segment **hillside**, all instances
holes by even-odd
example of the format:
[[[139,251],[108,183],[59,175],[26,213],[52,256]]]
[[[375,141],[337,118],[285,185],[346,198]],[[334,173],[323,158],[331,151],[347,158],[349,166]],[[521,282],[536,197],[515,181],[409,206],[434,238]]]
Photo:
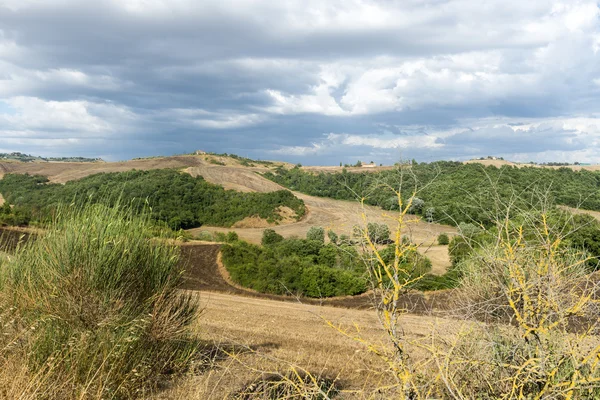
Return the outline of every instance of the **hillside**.
[[[218,244],[203,244],[193,241],[179,245],[182,256],[176,266],[166,247],[163,264],[185,278],[167,299],[199,299],[202,311],[198,319],[188,319],[185,304],[177,301],[164,314],[143,307],[141,317],[130,324],[147,327],[149,342],[170,345],[171,339],[185,331],[183,344],[190,344],[199,352],[182,363],[175,382],[158,375],[163,369],[148,375],[158,384],[139,396],[152,399],[253,399],[268,382],[299,392],[334,381],[336,396],[325,397],[319,394],[300,398],[411,398],[405,395],[407,385],[398,382],[399,373],[409,386],[409,395],[417,390],[415,398],[451,398],[446,394],[459,388],[467,393],[462,398],[476,398],[479,393],[488,393],[486,398],[499,398],[517,383],[517,392],[534,393],[551,388],[558,394],[580,371],[564,366],[565,374],[555,379],[556,368],[563,368],[564,360],[575,360],[579,366],[598,359],[597,295],[600,292],[584,253],[571,253],[579,244],[565,240],[565,247],[558,247],[563,232],[584,216],[576,215],[573,220],[561,220],[566,215],[553,208],[549,214],[516,215],[497,237],[494,229],[469,232],[461,226],[461,235],[451,241],[462,240],[481,251],[470,255],[468,250],[462,254],[460,286],[455,290],[416,293],[408,284],[401,263],[386,278],[371,279],[372,289],[359,296],[308,299],[255,292],[239,287],[230,280],[235,275],[223,267],[227,252]],[[96,306],[86,309],[91,320],[80,321],[78,307],[90,302],[90,289],[79,289],[71,300],[71,290],[88,274],[89,263],[100,275],[109,259],[116,267],[127,266],[132,275],[122,288],[135,287],[150,279],[136,275],[151,252],[140,247],[132,259],[142,261],[133,269],[130,262],[121,262],[129,254],[129,245],[122,240],[139,234],[139,242],[145,246],[170,246],[174,240],[146,240],[151,232],[132,225],[120,213],[107,218],[106,214],[86,215],[74,225],[70,222],[56,227],[53,235],[39,235],[30,248],[37,252],[22,259],[0,254],[0,259],[15,272],[5,276],[30,291],[30,281],[43,285],[51,275],[56,282],[48,290],[31,292],[24,300],[35,298],[42,293],[48,317],[36,322],[46,330],[53,329],[51,323],[63,320],[86,329],[76,330],[83,338],[96,337],[87,333],[96,331],[109,319],[95,320]],[[202,179],[236,191],[237,195],[271,193],[284,188],[255,172],[278,172],[277,165],[244,166],[237,159],[217,159],[218,164],[203,156],[168,157],[102,165],[105,171],[131,171],[118,177],[129,183],[136,177],[166,176],[152,191],[171,191],[165,182],[188,182],[202,175]],[[308,214],[300,221],[281,220],[273,229],[285,237],[304,236],[312,226],[334,229],[339,234],[351,234],[353,225],[365,222],[391,222],[399,212],[373,206],[362,207],[355,201],[330,199],[295,192],[293,194],[306,203]],[[416,216],[408,216],[404,229],[433,262],[434,273],[444,273],[449,265],[447,246],[435,246],[438,233],[450,233],[453,236],[457,229],[433,223],[425,223]],[[114,175],[103,174],[72,182],[75,178],[97,174],[95,169],[80,163],[36,169],[56,183],[99,182]],[[203,230],[225,232],[234,229],[241,238],[260,243],[263,229],[259,227],[203,228],[188,231],[194,234]],[[595,363],[576,384],[583,395],[573,398],[595,398],[596,386],[586,386],[590,379],[599,379],[600,372]],[[79,237],[86,237],[85,246],[73,264],[71,247]],[[130,295],[118,293],[107,309],[121,310],[119,304]],[[312,183],[314,174],[290,167],[288,170]],[[103,227],[120,226],[111,237],[96,237]],[[181,318],[186,330],[169,330],[172,319]],[[36,277],[43,270],[34,266],[41,259],[53,273]],[[8,162],[13,172],[23,172],[32,166]],[[61,319],[54,318],[54,303],[64,304]],[[87,360],[91,349],[98,347],[94,342],[77,356]],[[17,382],[28,382],[30,374],[22,367]],[[324,185],[317,189],[330,187],[334,178],[330,173],[323,178]],[[0,398],[4,385],[13,391],[12,379],[0,382]],[[264,250],[283,259],[275,247],[263,246]],[[583,222],[593,235],[598,227],[584,219]],[[59,262],[55,262],[54,248],[64,249]],[[396,256],[412,245],[402,240]],[[527,315],[513,324],[504,324],[516,315]],[[29,268],[27,279],[20,279],[19,271]],[[66,296],[56,296],[54,288],[64,288]],[[163,321],[166,330],[155,330],[154,324]],[[25,358],[21,353],[15,353],[12,363]],[[450,386],[439,378],[448,376],[453,382]],[[88,261],[88,253],[96,254],[97,261]],[[98,343],[112,346],[112,337]],[[287,392],[269,398],[290,398]],[[459,180],[446,183],[452,186],[461,186]],[[384,268],[393,268],[394,263],[383,262]],[[13,239],[21,237],[21,232],[12,232]],[[573,335],[579,329],[591,334]],[[581,241],[592,237],[582,232]],[[377,274],[377,267],[371,267],[370,274]],[[150,298],[161,302],[160,294]],[[46,179],[31,177],[43,184]],[[578,257],[572,266],[566,262]],[[492,385],[500,376],[501,384]],[[139,348],[148,349],[146,341]],[[473,179],[472,175],[455,175]],[[122,338],[128,344],[129,334]],[[196,336],[197,342],[186,342]],[[138,367],[131,371],[137,377]],[[92,387],[84,380],[83,387]],[[278,268],[285,264],[273,263]]]
[[[493,166],[497,167],[508,166],[513,166],[518,168],[527,167],[548,168],[552,169],[567,168],[571,169],[575,171],[585,170],[590,171],[600,171],[600,165],[595,164],[591,165],[567,165],[563,166],[549,165],[530,163],[522,163],[505,160],[495,159],[486,159],[482,160],[478,159],[471,159],[473,160],[464,161],[465,164],[480,164],[486,166]]]
[[[193,176],[201,176],[208,182],[242,192],[256,192],[263,193],[287,189],[257,174],[272,171],[279,167],[290,168],[289,164],[275,162],[270,165],[255,164],[254,166],[243,166],[239,160],[230,157],[207,155],[189,156],[160,157],[119,162],[93,163],[22,163],[18,162],[0,163],[0,178],[7,173],[24,173],[47,176],[51,182],[62,183],[83,178],[87,176],[103,172],[121,172],[133,170],[147,170],[171,168],[181,169]],[[342,201],[312,196],[292,191],[299,198],[303,200],[308,210],[307,215],[299,222],[288,221],[272,228],[285,237],[299,236],[303,238],[311,227],[316,226],[333,229],[339,234],[352,235],[353,225],[363,225],[362,209],[356,201]],[[445,225],[424,223],[415,219],[409,227],[413,241],[420,245],[420,252],[432,260],[432,273],[443,274],[450,265],[447,246],[436,246],[436,238],[442,232],[452,234],[456,232],[455,228]],[[194,235],[202,231],[219,232],[236,231],[241,239],[259,244],[265,225],[248,223],[244,227],[222,228],[205,226],[189,231]],[[379,207],[365,206],[365,210],[368,222],[389,223],[394,230],[394,212],[383,212]],[[214,164],[215,161],[225,165]]]

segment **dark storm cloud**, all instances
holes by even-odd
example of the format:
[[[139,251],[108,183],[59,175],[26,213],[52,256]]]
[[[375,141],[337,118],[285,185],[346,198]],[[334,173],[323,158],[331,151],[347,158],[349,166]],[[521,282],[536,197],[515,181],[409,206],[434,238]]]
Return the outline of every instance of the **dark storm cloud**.
[[[76,154],[114,159],[192,151],[196,149],[232,152],[259,158],[280,158],[307,163],[355,162],[358,156],[391,162],[403,157],[420,159],[459,158],[496,154],[518,157],[580,159],[594,161],[600,135],[595,114],[600,96],[598,7],[594,1],[561,2],[548,0],[525,2],[465,2],[457,0],[407,1],[249,1],[127,0],[77,1],[5,0],[0,7],[0,151],[24,151],[45,155]],[[527,128],[514,129],[515,122],[527,124]]]

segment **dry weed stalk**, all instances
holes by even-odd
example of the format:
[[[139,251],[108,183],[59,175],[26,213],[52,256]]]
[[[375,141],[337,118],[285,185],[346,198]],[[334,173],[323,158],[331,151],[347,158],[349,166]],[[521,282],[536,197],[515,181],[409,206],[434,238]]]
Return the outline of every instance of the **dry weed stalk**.
[[[404,335],[401,318],[410,311],[400,300],[421,277],[412,275],[402,261],[407,252],[414,250],[415,245],[403,240],[403,234],[412,220],[406,217],[417,191],[404,201],[400,191],[395,191],[400,211],[395,218],[394,247],[395,256],[392,262],[385,262],[380,250],[369,234],[365,213],[362,234],[363,243],[373,258],[366,261],[373,285],[375,307],[381,324],[387,334],[388,344],[375,344],[361,337],[360,327],[348,328],[326,321],[329,325],[344,335],[364,345],[367,350],[379,357],[395,382],[364,393],[364,397],[391,396],[401,399],[451,398],[458,399],[575,399],[600,398],[600,341],[598,337],[598,283],[591,278],[584,264],[591,258],[562,244],[571,233],[562,226],[553,226],[549,223],[550,205],[543,196],[526,212],[517,209],[513,197],[507,202],[498,201],[493,207],[497,227],[489,229],[497,235],[464,263],[463,287],[454,293],[459,320],[451,332],[440,335],[433,330],[428,336],[417,340]],[[525,215],[518,223],[513,219],[516,214]]]

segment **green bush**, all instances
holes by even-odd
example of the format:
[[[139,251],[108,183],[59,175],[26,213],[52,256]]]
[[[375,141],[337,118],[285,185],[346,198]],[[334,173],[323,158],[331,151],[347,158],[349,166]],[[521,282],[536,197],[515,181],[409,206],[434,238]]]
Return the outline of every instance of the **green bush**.
[[[237,233],[233,231],[229,231],[226,236],[225,240],[227,243],[231,243],[235,242],[239,240],[239,237]]]
[[[306,235],[306,239],[311,240],[320,241],[318,242],[324,243],[325,239],[325,231],[322,227],[314,226],[308,230],[308,231]]]
[[[448,245],[449,243],[449,237],[447,234],[443,233],[442,233],[438,236],[437,240],[439,245]]]
[[[181,371],[187,367],[195,347],[190,343],[188,329],[197,314],[197,306],[193,298],[176,291],[183,272],[178,262],[179,250],[161,239],[152,239],[152,225],[147,216],[134,216],[132,212],[98,205],[70,211],[60,206],[56,215],[44,235],[26,243],[0,270],[0,299],[12,306],[20,326],[33,327],[22,334],[20,342],[35,383],[32,388],[48,398],[133,398],[150,392],[164,374]],[[0,348],[0,356],[6,356],[10,348]]]
[[[283,240],[261,247],[240,241],[222,247],[223,262],[235,283],[261,292],[277,294],[296,294],[311,297],[325,297],[357,294],[366,291],[366,282],[364,278],[364,269],[354,248],[341,248],[331,244],[326,245],[316,240],[292,239]]]
[[[354,295],[362,293],[366,291],[366,284],[365,280],[347,271],[342,271],[318,265],[306,268],[302,273],[301,280],[301,285],[303,294],[309,297],[326,297],[348,295]]]
[[[330,243],[336,244],[337,246],[339,238],[337,234],[332,230],[328,230],[327,233],[327,235],[330,241]]]
[[[265,246],[277,243],[283,241],[284,238],[274,230],[272,229],[265,229],[263,232],[261,242],[262,245]]]
[[[367,228],[370,240],[374,243],[384,243],[389,241],[390,235],[390,230],[387,224],[381,223],[382,224],[376,223],[368,223]]]

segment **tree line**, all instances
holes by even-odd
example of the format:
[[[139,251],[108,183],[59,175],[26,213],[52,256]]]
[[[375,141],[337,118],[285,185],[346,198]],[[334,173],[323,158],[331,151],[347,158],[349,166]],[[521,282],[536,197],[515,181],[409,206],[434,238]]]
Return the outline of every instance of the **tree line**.
[[[448,224],[472,223],[492,226],[497,213],[505,209],[504,203],[515,202],[513,209],[532,208],[539,200],[541,191],[550,203],[600,211],[600,173],[585,170],[575,171],[569,168],[545,168],[504,166],[500,167],[444,161],[429,163],[413,163],[398,170],[350,173],[345,170],[339,173],[315,173],[296,168],[289,169],[279,168],[272,172],[267,172],[263,176],[293,190],[312,195],[344,200],[355,200],[363,198],[366,203],[390,210],[399,208],[393,189],[404,194],[406,201],[416,190],[417,196],[413,201],[411,212],[422,216],[428,220]]]

